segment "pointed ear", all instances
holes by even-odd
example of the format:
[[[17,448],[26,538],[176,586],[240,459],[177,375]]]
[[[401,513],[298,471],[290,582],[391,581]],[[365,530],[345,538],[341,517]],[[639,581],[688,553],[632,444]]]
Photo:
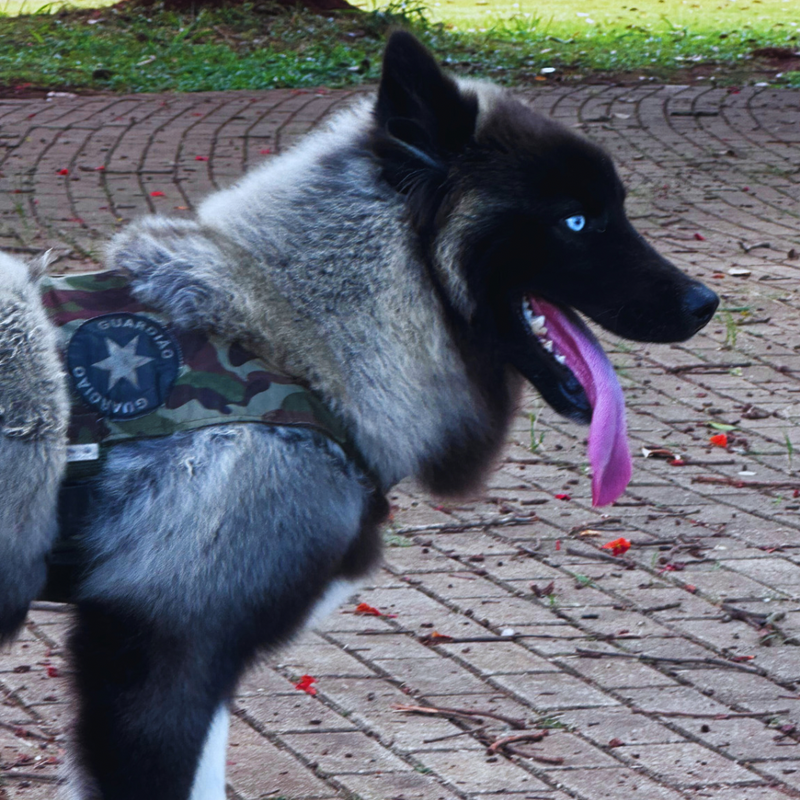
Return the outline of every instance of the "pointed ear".
[[[446,171],[449,158],[461,152],[474,134],[477,115],[477,99],[473,96],[464,96],[454,81],[442,72],[431,53],[412,35],[402,30],[392,34],[385,50],[382,75],[375,112],[376,130],[376,153],[384,162],[386,178],[397,188],[401,188],[409,177],[423,171]]]

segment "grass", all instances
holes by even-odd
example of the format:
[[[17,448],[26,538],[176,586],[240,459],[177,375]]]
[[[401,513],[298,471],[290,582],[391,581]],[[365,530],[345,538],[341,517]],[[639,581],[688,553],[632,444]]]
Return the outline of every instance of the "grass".
[[[784,0],[712,0],[701,7],[686,0],[647,0],[630,7],[607,0],[541,0],[535,13],[492,2],[490,15],[479,1],[443,0],[428,7],[411,0],[356,13],[343,12],[322,16],[305,11],[282,11],[269,0],[227,6],[182,13],[126,4],[96,9],[60,9],[52,4],[40,10],[54,12],[0,17],[0,87],[13,94],[38,89],[139,92],[354,86],[379,79],[380,55],[387,32],[396,25],[412,29],[438,54],[445,65],[459,74],[489,77],[502,83],[544,83],[597,77],[630,80],[715,80],[720,83],[771,82],[800,86],[800,58],[790,58],[800,47],[800,34]]]
[[[542,448],[545,437],[545,432],[537,430],[538,414],[533,412],[529,414],[530,426],[530,451],[535,454]]]
[[[738,326],[736,321],[730,311],[725,308],[722,313],[726,333],[723,347],[726,349],[735,349],[738,336]]]

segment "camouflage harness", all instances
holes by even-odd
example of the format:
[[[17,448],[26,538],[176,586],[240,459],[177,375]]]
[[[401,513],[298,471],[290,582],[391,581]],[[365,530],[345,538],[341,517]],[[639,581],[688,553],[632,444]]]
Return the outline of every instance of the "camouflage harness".
[[[95,486],[92,478],[98,474],[110,448],[118,443],[231,423],[254,423],[312,428],[330,437],[360,463],[340,423],[308,388],[280,373],[238,343],[225,341],[203,332],[182,330],[173,326],[165,316],[141,304],[132,294],[128,278],[120,272],[111,271],[46,278],[42,283],[42,303],[60,332],[60,341],[72,396],[68,452],[68,473],[59,500],[60,537],[51,557],[48,586],[43,599],[72,599],[80,557],[80,538]]]

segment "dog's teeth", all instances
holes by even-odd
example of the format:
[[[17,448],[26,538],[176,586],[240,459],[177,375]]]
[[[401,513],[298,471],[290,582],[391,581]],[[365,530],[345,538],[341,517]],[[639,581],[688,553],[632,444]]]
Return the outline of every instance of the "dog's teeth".
[[[542,343],[545,350],[551,353],[553,352],[553,342],[550,340],[546,340],[542,342]]]
[[[554,357],[557,362],[563,365],[567,364],[566,363],[566,357],[560,354],[555,354]]]
[[[548,331],[545,326],[545,317],[542,315],[538,316],[534,316],[531,313],[531,317],[529,320],[532,330],[537,334],[544,334]]]
[[[523,302],[523,309],[522,307],[524,317],[529,326],[535,330],[535,317],[533,312],[527,302]]]

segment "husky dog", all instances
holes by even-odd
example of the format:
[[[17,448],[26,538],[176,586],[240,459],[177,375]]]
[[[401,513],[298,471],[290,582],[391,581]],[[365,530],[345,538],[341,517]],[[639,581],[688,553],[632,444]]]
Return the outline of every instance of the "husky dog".
[[[525,378],[557,412],[590,425],[589,446],[595,504],[609,503],[624,489],[630,474],[622,395],[614,371],[577,310],[618,336],[649,342],[684,341],[711,320],[718,297],[657,254],[630,225],[623,210],[625,192],[609,157],[601,149],[489,84],[450,79],[412,35],[398,31],[388,41],[378,96],[360,102],[290,151],[203,202],[193,222],[150,216],[133,224],[110,244],[109,268],[126,272],[136,299],[166,316],[177,329],[208,332],[246,347],[314,391],[347,431],[352,450],[313,428],[258,424],[222,424],[109,447],[82,532],[86,556],[71,644],[79,699],[73,796],[82,800],[223,800],[227,701],[253,657],[289,639],[322,604],[342,599],[379,559],[379,527],[387,511],[385,491],[408,475],[436,494],[461,494],[475,489],[501,446]],[[5,257],[0,262],[0,634],[11,636],[42,582],[44,556],[53,538],[55,496],[64,461],[65,381],[33,284],[21,264]]]

